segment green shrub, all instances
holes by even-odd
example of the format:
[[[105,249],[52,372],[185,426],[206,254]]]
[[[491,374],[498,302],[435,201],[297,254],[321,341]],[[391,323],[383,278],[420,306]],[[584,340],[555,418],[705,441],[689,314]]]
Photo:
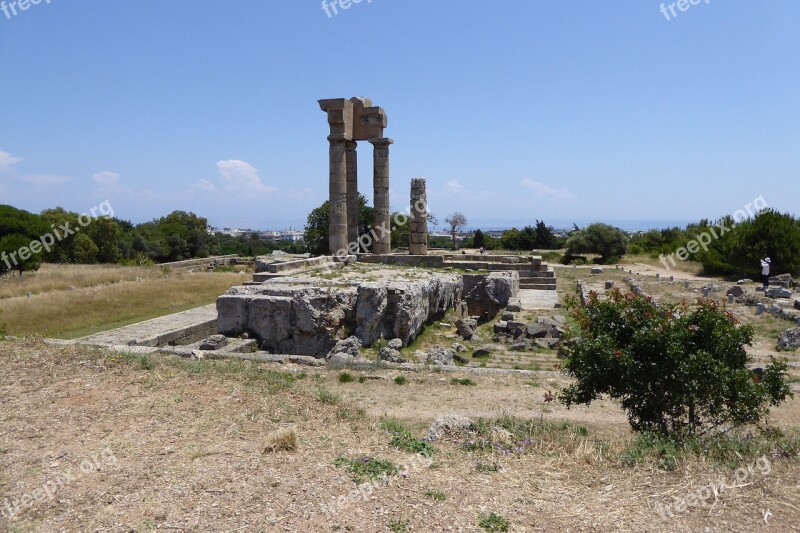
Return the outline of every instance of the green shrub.
[[[450,380],[451,385],[476,386],[475,385],[477,384],[468,378],[455,378],[455,377]]]
[[[377,351],[379,351],[383,348],[388,347],[388,340],[381,338],[373,343],[371,346],[373,348]]]
[[[350,383],[354,381],[355,381],[355,379],[353,375],[347,372],[341,372],[339,375],[338,379],[340,383]]]
[[[404,376],[397,376],[394,378],[394,382],[398,385],[403,385],[407,383],[407,378]]]
[[[605,394],[620,402],[633,429],[678,438],[758,422],[768,413],[768,405],[777,405],[791,395],[786,379],[786,363],[773,360],[760,377],[747,368],[748,357],[744,347],[752,343],[753,327],[738,325],[734,317],[713,300],[700,300],[694,308],[685,303],[674,305],[656,305],[651,298],[631,293],[624,295],[617,290],[609,293],[609,298],[601,301],[594,293],[586,306],[578,307],[574,314],[579,325],[581,341],[567,346],[565,372],[576,379],[575,383],[561,392],[560,398],[568,407],[574,404],[587,404]]]
[[[566,243],[565,259],[569,257],[575,257],[579,254],[597,254],[601,257],[596,261],[602,264],[609,264],[626,253],[628,239],[624,232],[619,229],[604,223],[594,223],[583,229],[572,233]]]
[[[509,530],[510,524],[507,519],[493,512],[491,513],[481,513],[478,524],[481,528],[490,533],[499,532],[506,532]]]
[[[366,382],[367,380],[366,376],[361,375],[361,376],[358,377],[358,383],[362,384]]]

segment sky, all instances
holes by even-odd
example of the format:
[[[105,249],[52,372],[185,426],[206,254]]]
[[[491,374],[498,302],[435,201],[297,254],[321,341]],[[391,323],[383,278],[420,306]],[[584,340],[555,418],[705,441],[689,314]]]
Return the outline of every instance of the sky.
[[[302,227],[309,212],[328,198],[328,125],[318,99],[368,97],[388,114],[392,209],[407,210],[411,178],[426,177],[430,209],[440,222],[453,211],[463,212],[472,228],[520,227],[541,220],[560,228],[603,220],[632,230],[714,218],[739,210],[758,199],[779,211],[797,214],[800,196],[800,1],[691,0],[683,3],[648,0],[583,1],[551,0],[366,0],[350,4],[345,0],[314,0],[156,1],[44,0],[23,6],[6,0],[0,6],[0,202],[33,212],[58,206],[83,214],[107,200],[117,217],[139,223],[182,209],[202,215],[214,226],[277,229]],[[372,146],[359,142],[359,191],[372,199]]]

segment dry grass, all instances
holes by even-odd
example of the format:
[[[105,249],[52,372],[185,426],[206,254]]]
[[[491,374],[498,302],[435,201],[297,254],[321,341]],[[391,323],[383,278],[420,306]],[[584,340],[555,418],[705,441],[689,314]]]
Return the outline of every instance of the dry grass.
[[[25,296],[29,292],[35,295],[50,292],[112,284],[128,281],[162,279],[171,271],[160,267],[125,267],[117,265],[75,265],[45,264],[36,272],[28,272],[22,277],[8,275],[0,277],[0,299]]]
[[[623,414],[606,401],[567,411],[561,406],[540,403],[541,394],[554,384],[532,387],[527,376],[473,376],[475,387],[452,387],[449,374],[417,373],[404,388],[392,384],[393,371],[374,371],[365,383],[339,383],[337,373],[315,369],[152,357],[149,361],[78,347],[54,348],[29,340],[0,343],[2,411],[0,415],[0,495],[15,500],[67,472],[80,473],[80,462],[107,447],[117,461],[79,476],[51,500],[35,501],[11,520],[0,516],[0,529],[15,531],[153,531],[157,530],[220,531],[385,531],[394,524],[405,523],[411,531],[479,531],[480,518],[494,513],[510,521],[510,531],[694,531],[699,530],[752,531],[764,527],[764,511],[770,510],[769,525],[773,531],[797,531],[800,466],[796,458],[771,457],[772,471],[721,493],[713,505],[691,507],[667,519],[660,518],[655,505],[666,506],[733,472],[699,459],[691,459],[670,473],[646,464],[625,467],[614,454],[631,440]],[[437,451],[427,459],[393,448],[377,417],[396,416],[417,436],[437,415],[452,412],[499,421],[504,411],[524,421],[553,420],[553,429],[544,428],[524,454],[465,450],[456,439],[435,442]],[[334,466],[340,457],[395,464],[399,473],[357,488],[348,470]],[[320,385],[342,395],[347,404],[364,406],[376,417],[339,417],[340,404],[322,404],[316,398]],[[264,453],[265,443],[288,441],[279,434],[290,426],[296,434],[294,453]],[[796,426],[798,400],[781,408],[773,424],[784,428]],[[588,433],[560,429],[559,419],[586,426]]]
[[[660,268],[664,268],[664,264],[660,261],[658,257],[654,258],[646,254],[633,255],[635,254],[627,254],[620,259],[619,265],[629,266],[639,264],[647,265]],[[669,268],[677,273],[686,273],[694,275],[701,274],[703,269],[700,263],[692,261],[681,261],[675,258],[675,265],[668,259],[666,260]]]
[[[267,439],[267,444],[264,449],[264,453],[268,453],[280,451],[293,451],[297,449],[297,435],[295,429],[283,429],[269,435]]]
[[[144,269],[154,275],[135,282],[141,268],[116,267],[109,269],[89,266],[84,276],[76,266],[63,270],[65,278],[60,281],[54,273],[32,278],[31,287],[55,287],[80,279],[88,283],[115,276],[116,282],[91,286],[73,290],[52,289],[48,292],[41,292],[31,297],[14,297],[0,300],[0,319],[7,327],[7,333],[11,335],[36,335],[58,338],[75,338],[211,303],[229,288],[245,279],[241,274],[227,273],[181,273],[165,275],[158,270]],[[124,278],[133,278],[134,281],[119,281]]]

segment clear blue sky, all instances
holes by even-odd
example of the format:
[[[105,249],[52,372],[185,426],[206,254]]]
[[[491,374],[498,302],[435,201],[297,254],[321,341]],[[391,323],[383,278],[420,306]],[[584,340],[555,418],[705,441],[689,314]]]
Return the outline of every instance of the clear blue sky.
[[[441,219],[455,210],[463,211],[473,228],[531,223],[538,218],[555,225],[601,221],[686,221],[732,213],[761,194],[773,208],[796,213],[800,194],[800,1],[703,0],[674,16],[656,0],[579,1],[365,0],[329,17],[318,0],[157,1],[43,0],[14,15],[0,12],[0,202],[36,212],[55,205],[83,213],[107,199],[118,217],[139,222],[179,209],[197,212],[216,226],[274,228],[302,225],[308,212],[327,198],[327,123],[317,99],[364,96],[385,109],[389,118],[393,208],[406,208],[411,177],[427,177],[431,210]],[[371,145],[360,143],[360,191],[371,199]]]

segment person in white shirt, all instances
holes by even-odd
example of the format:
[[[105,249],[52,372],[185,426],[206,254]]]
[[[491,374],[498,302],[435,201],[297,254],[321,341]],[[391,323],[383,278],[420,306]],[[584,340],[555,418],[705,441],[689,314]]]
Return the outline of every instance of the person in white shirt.
[[[770,269],[771,265],[771,261],[769,257],[761,260],[762,271],[761,271],[764,289],[766,290],[769,284]]]

